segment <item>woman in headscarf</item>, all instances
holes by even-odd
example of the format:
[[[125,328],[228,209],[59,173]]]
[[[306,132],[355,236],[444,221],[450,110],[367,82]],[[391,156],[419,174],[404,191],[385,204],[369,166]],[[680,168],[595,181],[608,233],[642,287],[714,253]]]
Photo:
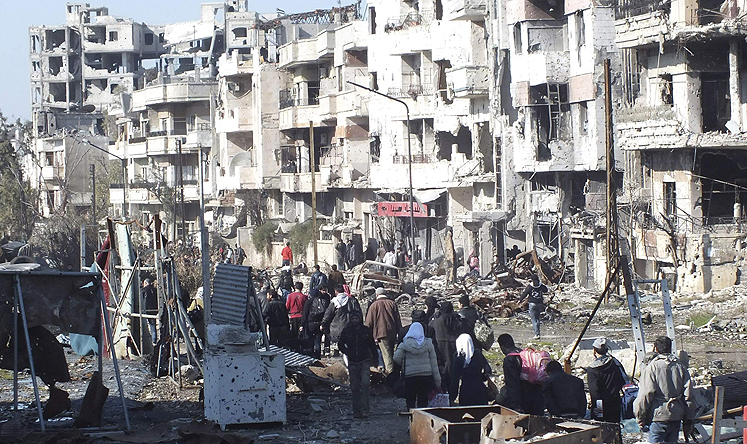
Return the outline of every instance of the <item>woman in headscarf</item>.
[[[486,359],[480,352],[475,350],[471,336],[467,334],[461,334],[456,341],[457,352],[452,361],[451,374],[450,404],[454,406],[458,394],[460,406],[479,405],[486,405],[488,401],[487,396],[487,388],[485,383],[490,373],[490,367]]]
[[[428,393],[435,387],[441,387],[441,378],[438,367],[436,353],[432,341],[426,339],[422,325],[418,322],[414,322],[410,327],[402,342],[396,350],[393,358],[394,362],[402,366],[405,378],[406,400],[408,409],[428,407]]]

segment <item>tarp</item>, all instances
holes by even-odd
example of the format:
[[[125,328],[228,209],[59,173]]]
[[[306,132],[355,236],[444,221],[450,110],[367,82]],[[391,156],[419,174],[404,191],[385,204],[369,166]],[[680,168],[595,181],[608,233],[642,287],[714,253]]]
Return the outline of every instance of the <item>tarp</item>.
[[[445,188],[436,188],[438,189],[416,190],[413,193],[415,200],[420,203],[428,203],[436,200],[448,190]]]

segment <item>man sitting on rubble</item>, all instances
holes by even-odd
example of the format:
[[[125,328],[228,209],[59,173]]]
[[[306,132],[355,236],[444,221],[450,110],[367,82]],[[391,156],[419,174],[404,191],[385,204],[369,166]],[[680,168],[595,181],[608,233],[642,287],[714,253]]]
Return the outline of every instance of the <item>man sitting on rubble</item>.
[[[607,422],[619,423],[621,419],[621,400],[620,391],[627,381],[627,376],[621,363],[613,356],[609,352],[608,342],[606,338],[597,338],[592,345],[595,359],[586,370],[592,405],[591,418]],[[602,406],[602,412],[599,416],[597,405],[600,401]]]
[[[638,423],[642,428],[649,425],[649,432],[648,441],[652,443],[677,442],[680,428],[680,422],[684,421],[685,428],[692,425],[693,402],[690,374],[687,369],[672,353],[672,342],[670,338],[665,336],[659,336],[654,343],[654,351],[656,355],[642,372],[639,382],[639,389],[637,397],[633,403],[634,411]]]
[[[385,374],[390,374],[393,370],[393,356],[395,341],[398,333],[401,327],[401,321],[400,316],[396,302],[388,298],[384,288],[377,288],[376,293],[376,299],[368,308],[366,316],[365,325],[371,329],[375,340],[381,352],[382,358],[384,365]]]
[[[352,310],[349,314],[349,323],[340,334],[338,346],[341,353],[345,355],[347,359],[350,384],[352,395],[352,410],[355,418],[367,418],[369,414],[369,403],[370,369],[371,365],[378,356],[378,349],[375,344],[371,329],[362,324],[362,316],[360,310]]]
[[[573,419],[585,418],[587,402],[585,393],[583,380],[577,377],[564,372],[561,365],[558,361],[553,360],[548,363],[546,367],[548,377],[543,384],[543,393],[547,409],[551,416],[555,416]]]
[[[521,379],[522,361],[519,355],[521,351],[515,344],[513,337],[508,334],[501,334],[497,340],[502,351],[505,356],[503,362],[503,370],[505,381],[505,385],[499,399],[499,404],[516,411],[527,414],[536,415],[543,415],[545,409],[541,384],[535,384]]]

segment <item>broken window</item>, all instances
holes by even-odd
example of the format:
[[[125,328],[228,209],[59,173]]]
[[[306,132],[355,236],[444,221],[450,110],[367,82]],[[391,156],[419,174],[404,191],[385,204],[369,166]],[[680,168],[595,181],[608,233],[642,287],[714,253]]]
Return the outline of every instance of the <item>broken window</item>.
[[[233,28],[232,33],[233,31],[234,38],[246,38],[248,34],[247,28],[245,27],[239,27],[237,28]]]
[[[159,33],[159,43],[163,44],[164,42],[165,44],[165,33]]]
[[[671,74],[663,74],[659,76],[659,88],[661,103],[664,105],[673,105],[673,80]]]
[[[66,102],[66,87],[65,83],[49,83],[49,93],[52,97],[52,102]]]
[[[418,88],[422,85],[421,80],[421,74],[420,70],[421,66],[421,60],[419,52],[418,54],[408,54],[402,55],[402,88],[406,90],[413,88]]]
[[[45,34],[45,42],[46,40],[45,50],[49,51],[53,51],[61,46],[65,43],[65,31],[61,29],[59,30],[47,30]]]
[[[671,217],[676,215],[677,204],[676,203],[676,182],[664,182],[664,212],[667,217]]]
[[[702,196],[699,200],[702,207],[703,223],[708,225],[728,223],[733,223],[735,218],[742,219],[741,205],[747,201],[747,153],[737,150],[720,149],[716,151],[699,150],[696,168],[701,184]]]
[[[440,60],[435,62],[437,63],[439,69],[438,80],[438,91],[441,98],[445,103],[450,104],[454,101],[449,98],[448,86],[446,72],[447,69],[451,68],[451,64],[449,60]]]
[[[154,44],[155,37],[153,33],[145,33],[144,38],[144,44],[149,46]]]
[[[380,137],[377,135],[372,135],[370,143],[370,154],[372,163],[379,163],[381,151],[381,146]]]
[[[579,135],[587,135],[588,129],[588,117],[587,102],[580,102],[576,105],[578,106],[579,124]]]
[[[622,68],[623,80],[622,86],[624,94],[624,98],[626,105],[631,106],[635,104],[635,100],[639,97],[640,93],[641,66],[638,61],[638,51],[635,49],[621,49]]]
[[[118,32],[116,31],[110,31],[108,34],[108,41],[112,42],[117,41],[118,41]]]
[[[482,168],[482,172],[489,173],[494,171],[494,163],[493,142],[488,122],[482,122],[477,124],[478,146],[481,156]]]
[[[438,20],[442,20],[443,18],[443,9],[442,0],[435,0],[435,19]]]
[[[556,192],[556,182],[554,173],[534,173],[530,180],[531,184],[531,191],[543,191]]]
[[[707,72],[701,72],[701,101],[703,125],[703,132],[719,131],[723,132],[727,131],[726,124],[731,118],[731,111],[728,72],[719,73]]]
[[[536,156],[537,161],[549,160],[551,156],[549,142],[557,139],[570,140],[568,120],[570,107],[568,101],[568,89],[567,84],[544,84],[530,87],[530,103],[533,107],[532,112],[533,123],[535,126],[538,142]]]
[[[514,47],[516,54],[522,54],[523,50],[521,23],[516,23],[513,28]]]
[[[336,68],[337,86],[338,92],[339,92],[343,91],[344,87],[343,71],[343,67],[341,66],[337,66]]]
[[[439,149],[438,152],[439,159],[445,159],[450,161],[452,157],[453,144],[458,146],[456,152],[465,154],[466,158],[471,160],[472,156],[472,141],[471,132],[467,127],[462,125],[459,129],[455,136],[454,132],[440,131],[436,134],[436,143]]]
[[[55,76],[59,74],[63,66],[63,58],[61,57],[49,57],[48,61],[49,67],[49,74]]]
[[[533,22],[531,27],[528,28],[528,53],[543,52],[563,51],[567,50],[565,34],[565,26],[559,26],[557,22],[546,23],[540,22]]]
[[[378,83],[377,72],[370,72],[370,87],[374,90],[378,91],[379,87]]]
[[[45,154],[46,166],[54,166],[54,153],[52,152],[46,152]]]

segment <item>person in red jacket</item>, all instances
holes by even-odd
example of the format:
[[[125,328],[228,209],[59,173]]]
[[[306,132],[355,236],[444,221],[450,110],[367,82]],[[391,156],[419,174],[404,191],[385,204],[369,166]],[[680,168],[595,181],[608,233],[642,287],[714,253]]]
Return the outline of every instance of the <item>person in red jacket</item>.
[[[296,282],[294,286],[296,291],[289,294],[286,301],[286,305],[290,318],[290,334],[293,339],[298,338],[300,329],[304,306],[308,299],[307,295],[302,292],[303,286],[302,282]]]
[[[289,242],[287,242],[285,247],[283,248],[281,252],[282,260],[282,266],[290,266],[293,262],[293,254]]]

